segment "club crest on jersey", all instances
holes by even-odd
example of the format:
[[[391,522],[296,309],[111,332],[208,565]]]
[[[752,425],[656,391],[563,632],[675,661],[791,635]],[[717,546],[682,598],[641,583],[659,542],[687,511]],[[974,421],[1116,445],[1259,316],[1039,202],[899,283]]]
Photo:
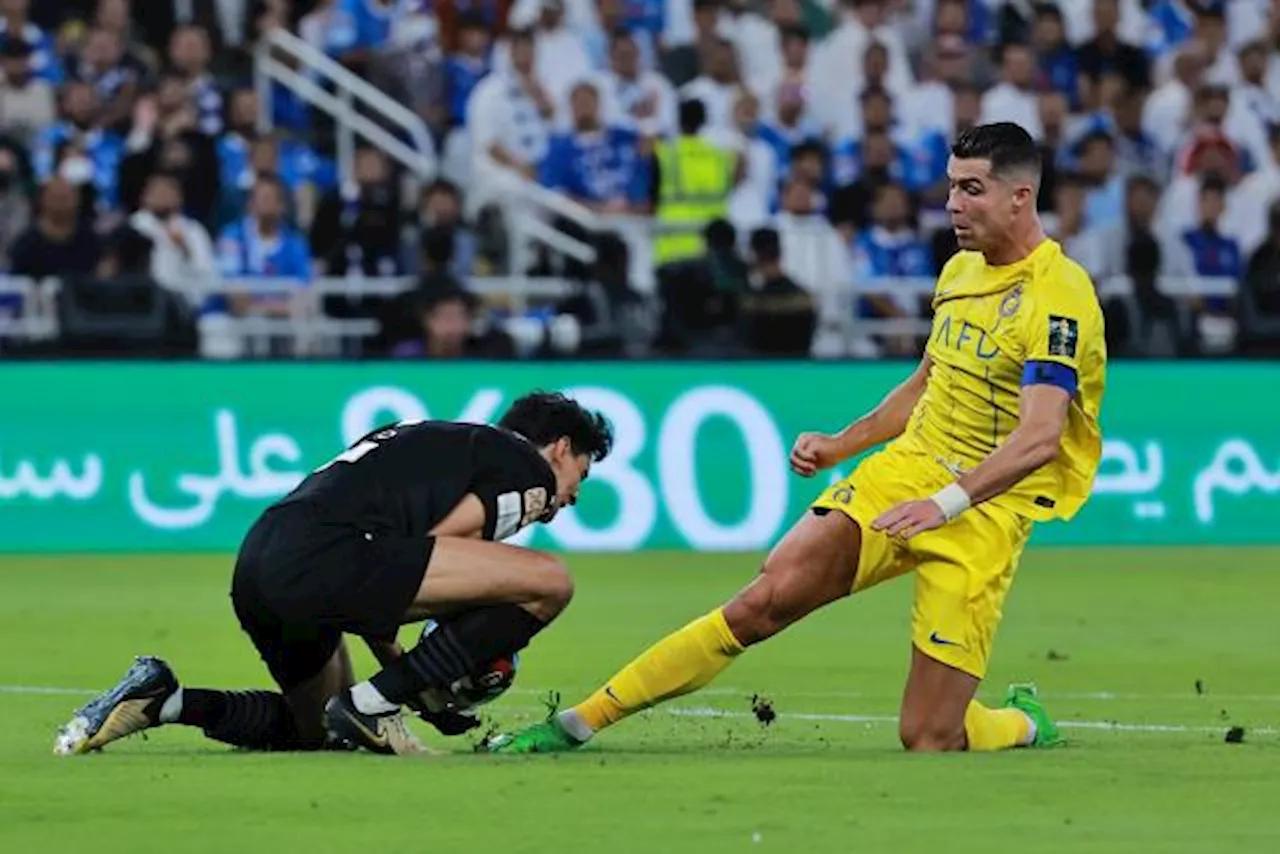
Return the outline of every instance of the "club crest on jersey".
[[[548,510],[548,497],[547,490],[543,487],[535,487],[525,490],[523,497],[524,514],[521,525],[526,526],[542,519]]]
[[[1018,282],[1013,287],[1005,296],[1000,304],[999,311],[999,318],[1004,319],[1012,318],[1016,314],[1020,307],[1023,289],[1023,282]]]
[[[1074,319],[1051,314],[1049,318],[1048,343],[1048,354],[1052,356],[1059,356],[1067,358],[1075,358],[1077,350],[1078,336],[1078,322]]]

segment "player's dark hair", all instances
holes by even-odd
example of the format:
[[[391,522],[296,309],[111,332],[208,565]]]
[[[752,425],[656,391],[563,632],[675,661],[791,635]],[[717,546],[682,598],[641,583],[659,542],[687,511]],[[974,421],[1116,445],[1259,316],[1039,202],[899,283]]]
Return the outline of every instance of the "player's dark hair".
[[[1024,128],[1012,122],[1000,122],[980,125],[963,132],[952,146],[952,156],[961,159],[984,159],[990,161],[992,174],[1000,178],[1016,171],[1024,171],[1031,174],[1038,183],[1041,174],[1042,160],[1034,140]]]
[[[575,454],[585,454],[595,461],[603,460],[610,452],[613,442],[613,428],[600,413],[587,410],[577,402],[561,393],[538,390],[530,393],[516,400],[498,422],[498,426],[521,435],[540,448],[567,436]]]

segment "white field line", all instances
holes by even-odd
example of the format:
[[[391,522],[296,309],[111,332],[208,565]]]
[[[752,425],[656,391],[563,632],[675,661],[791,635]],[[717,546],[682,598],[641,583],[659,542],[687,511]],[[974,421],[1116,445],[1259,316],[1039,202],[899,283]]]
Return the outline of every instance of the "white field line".
[[[1043,692],[1042,696],[1053,701],[1065,700],[1110,701],[1190,701],[1210,704],[1220,701],[1280,702],[1280,694],[1220,694],[1209,691],[1200,696],[1190,689],[1183,693],[1141,693],[1104,691],[1082,692]],[[778,694],[787,698],[819,699],[891,700],[897,702],[900,698],[900,693],[882,694],[848,691],[834,691],[812,692],[787,690]],[[704,688],[696,693],[700,696],[731,697],[748,697],[760,693],[770,696],[776,696],[770,692],[762,692],[730,687]],[[546,690],[513,688],[511,692],[525,694],[546,696]]]
[[[1140,733],[1222,733],[1227,725],[1211,726],[1194,726],[1170,724],[1132,724],[1108,721],[1059,721],[1058,725],[1065,729],[1093,730]],[[897,725],[897,716],[845,714],[800,713],[779,713],[779,719],[818,722],[847,723],[868,725]],[[99,692],[90,689],[0,684],[0,694],[78,696],[90,696]],[[683,717],[745,719],[754,717],[753,713],[729,711],[707,707],[674,707],[666,710],[670,715]],[[1250,734],[1280,734],[1280,727],[1254,727],[1249,729]],[[744,693],[722,688],[714,692],[700,692],[740,696]],[[513,711],[536,711],[532,707],[508,708]],[[1078,696],[1115,698],[1104,693]],[[801,696],[846,696],[830,694],[810,694]],[[1258,699],[1280,699],[1271,695],[1261,695]],[[1134,698],[1149,697],[1152,695],[1126,695]],[[1054,695],[1058,698],[1065,698],[1071,695]],[[534,693],[528,690],[521,693]]]
[[[1219,726],[1195,726],[1164,724],[1132,724],[1104,721],[1057,721],[1059,727],[1065,729],[1097,730],[1119,732],[1146,733],[1225,733],[1227,724]],[[778,718],[805,721],[849,723],[869,725],[897,725],[897,716],[882,716],[847,714],[779,713]],[[682,717],[715,718],[753,718],[755,714],[747,712],[730,712],[707,707],[673,708],[668,710],[670,714]],[[1280,734],[1280,729],[1272,727],[1248,727],[1249,734]]]
[[[1045,693],[1045,697],[1051,700],[1083,701],[1188,701],[1209,704],[1234,701],[1251,702],[1280,703],[1280,694],[1221,694],[1208,692],[1200,696],[1191,691],[1176,694],[1097,691],[1093,692],[1061,692]],[[100,691],[94,689],[0,684],[0,694],[37,694],[74,696],[95,694]],[[788,698],[825,699],[898,700],[898,695],[835,691],[821,692],[785,691],[784,696]],[[707,688],[698,692],[698,696],[731,697],[748,697],[757,692],[735,688]],[[518,695],[545,696],[547,690],[514,688],[510,692]]]

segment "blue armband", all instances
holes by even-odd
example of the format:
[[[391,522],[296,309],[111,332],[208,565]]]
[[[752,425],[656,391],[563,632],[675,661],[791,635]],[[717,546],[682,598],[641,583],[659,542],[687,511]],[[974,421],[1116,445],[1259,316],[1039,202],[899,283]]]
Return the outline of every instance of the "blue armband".
[[[1074,396],[1078,387],[1078,377],[1075,369],[1062,363],[1050,361],[1029,361],[1025,364],[1021,382],[1022,386],[1041,384],[1046,384],[1058,387],[1067,392],[1069,396]]]

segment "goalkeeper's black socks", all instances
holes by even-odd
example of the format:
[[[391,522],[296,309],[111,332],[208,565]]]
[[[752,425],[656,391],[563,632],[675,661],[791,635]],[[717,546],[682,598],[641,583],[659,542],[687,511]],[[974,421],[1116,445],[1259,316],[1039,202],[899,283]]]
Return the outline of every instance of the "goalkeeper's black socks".
[[[201,728],[208,738],[238,747],[256,750],[296,750],[317,749],[324,745],[303,743],[298,734],[295,716],[281,693],[257,690],[243,691],[226,691],[183,688],[181,692],[180,709],[174,722]]]
[[[501,604],[471,610],[441,623],[403,656],[370,679],[368,683],[388,705],[396,707],[410,701],[426,688],[446,688],[458,680],[473,674],[499,657],[510,655],[524,648],[546,624],[526,610],[514,604]],[[358,684],[352,694],[361,711],[375,714],[392,710],[370,700],[371,693]]]

